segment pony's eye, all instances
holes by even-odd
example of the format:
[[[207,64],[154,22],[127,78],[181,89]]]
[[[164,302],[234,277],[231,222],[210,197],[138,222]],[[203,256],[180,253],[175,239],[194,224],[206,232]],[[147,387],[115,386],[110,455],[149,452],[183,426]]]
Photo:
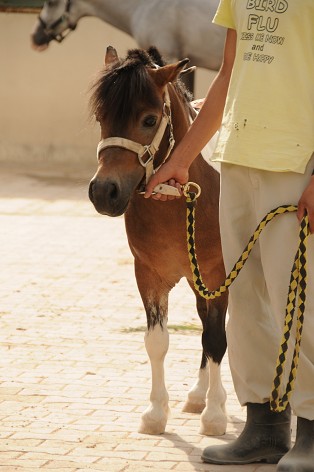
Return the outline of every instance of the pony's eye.
[[[151,127],[155,126],[155,125],[157,121],[157,117],[152,115],[149,115],[144,119],[143,124],[144,127]]]

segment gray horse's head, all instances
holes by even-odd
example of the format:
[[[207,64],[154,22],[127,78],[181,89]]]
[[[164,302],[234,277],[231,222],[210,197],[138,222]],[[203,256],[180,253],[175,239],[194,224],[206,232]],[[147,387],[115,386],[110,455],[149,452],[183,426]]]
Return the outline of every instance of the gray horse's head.
[[[77,23],[81,16],[79,5],[79,1],[75,0],[47,0],[44,5],[40,13],[31,36],[32,47],[39,51],[45,50],[49,46],[50,41],[54,40],[61,42],[70,31],[76,28]]]

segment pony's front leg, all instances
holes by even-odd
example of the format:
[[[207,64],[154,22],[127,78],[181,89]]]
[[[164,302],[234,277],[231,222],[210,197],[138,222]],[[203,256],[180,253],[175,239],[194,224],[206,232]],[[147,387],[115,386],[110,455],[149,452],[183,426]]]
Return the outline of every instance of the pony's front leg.
[[[201,415],[200,422],[200,433],[207,435],[221,435],[225,434],[227,425],[227,418],[225,406],[227,396],[221,381],[221,373],[220,364],[209,359],[209,365],[210,379],[206,399],[206,405]]]
[[[143,414],[141,420],[139,431],[140,433],[153,434],[160,434],[164,432],[166,427],[168,417],[170,412],[168,404],[169,397],[166,389],[164,375],[164,360],[168,350],[169,344],[169,335],[166,324],[166,320],[165,322],[156,324],[155,326],[148,329],[145,334],[145,346],[151,363],[152,381],[152,387],[150,397],[150,404]]]

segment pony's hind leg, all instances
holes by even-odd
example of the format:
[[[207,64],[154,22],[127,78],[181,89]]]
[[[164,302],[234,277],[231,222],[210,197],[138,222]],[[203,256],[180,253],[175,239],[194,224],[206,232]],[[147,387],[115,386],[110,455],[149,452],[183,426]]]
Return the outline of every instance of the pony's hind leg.
[[[226,393],[221,380],[221,372],[220,365],[226,350],[225,319],[227,303],[227,296],[223,296],[207,303],[208,306],[206,319],[203,322],[203,333],[202,340],[204,352],[209,360],[209,386],[206,397],[206,405],[201,415],[201,420],[200,433],[207,435],[221,435],[225,434],[227,423],[227,418],[225,406],[226,400]]]
[[[209,384],[209,375],[208,360],[205,349],[203,348],[202,358],[200,368],[198,372],[198,377],[196,381],[188,393],[187,399],[184,405],[183,410],[184,412],[193,413],[201,413],[204,409],[206,405],[206,395],[208,390]],[[194,287],[190,284],[192,289],[196,295],[197,309],[200,319],[202,320],[203,326],[207,317],[207,304],[205,299],[200,296],[195,291]]]
[[[190,390],[189,390],[187,399],[183,407],[183,412],[194,413],[202,413],[206,405],[206,396],[209,386],[209,374],[208,361],[204,353],[203,354],[202,360],[200,368],[198,372],[198,377],[196,381]]]

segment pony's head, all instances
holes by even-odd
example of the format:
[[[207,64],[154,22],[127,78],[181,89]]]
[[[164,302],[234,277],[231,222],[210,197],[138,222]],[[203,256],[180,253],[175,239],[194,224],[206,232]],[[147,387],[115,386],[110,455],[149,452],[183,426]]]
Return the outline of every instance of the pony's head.
[[[188,59],[172,64],[165,64],[156,48],[151,48],[147,51],[140,49],[130,50],[126,58],[121,60],[113,47],[108,47],[105,58],[105,67],[92,87],[91,110],[100,125],[102,137],[97,149],[98,169],[90,184],[89,195],[98,212],[113,216],[122,215],[126,210],[131,197],[145,182],[145,178],[168,157],[174,143],[174,131],[172,118],[174,103],[170,104],[168,83],[172,83],[170,95],[180,97],[177,101],[187,102],[189,98],[188,93],[178,78],[187,63]]]
[[[53,39],[54,40],[61,42],[70,31],[75,29],[80,16],[78,6],[71,0],[47,0],[44,5],[40,13],[31,36],[31,43],[33,48],[39,51],[45,50]]]

